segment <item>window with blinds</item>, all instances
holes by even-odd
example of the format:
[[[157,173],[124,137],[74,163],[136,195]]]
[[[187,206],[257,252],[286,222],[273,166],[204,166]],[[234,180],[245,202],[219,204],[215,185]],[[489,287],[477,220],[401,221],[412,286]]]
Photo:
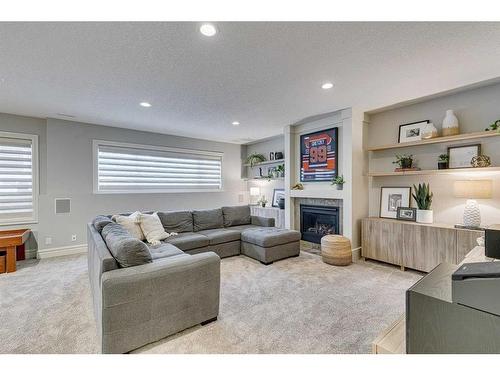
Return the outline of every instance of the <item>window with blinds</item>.
[[[37,216],[37,181],[36,177],[37,167],[37,136],[33,135],[0,132],[0,223],[5,225],[34,222]]]
[[[103,141],[94,141],[95,168],[94,189],[95,193],[136,193],[159,192],[185,192],[222,190],[222,153],[151,146],[119,143]]]

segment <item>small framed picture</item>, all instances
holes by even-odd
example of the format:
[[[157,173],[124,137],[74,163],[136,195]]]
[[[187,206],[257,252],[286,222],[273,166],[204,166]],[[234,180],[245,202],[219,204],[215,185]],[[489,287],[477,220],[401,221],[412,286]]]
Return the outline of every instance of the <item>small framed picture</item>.
[[[389,218],[396,219],[397,217],[398,207],[410,207],[411,187],[381,187],[380,210],[380,218]]]
[[[398,220],[411,221],[415,222],[416,220],[416,208],[404,207],[398,207],[397,210],[397,218]]]
[[[279,205],[278,203],[280,199],[285,197],[285,190],[283,189],[274,189],[273,195],[272,206],[273,207],[279,207]]]
[[[473,144],[475,145],[470,145],[452,146],[448,147],[448,168],[452,169],[455,168],[471,168],[473,167],[471,163],[472,158],[481,154],[481,144]]]
[[[404,143],[409,142],[418,141],[422,139],[422,131],[429,122],[429,120],[422,121],[412,123],[404,124],[399,126],[399,132],[398,143]]]

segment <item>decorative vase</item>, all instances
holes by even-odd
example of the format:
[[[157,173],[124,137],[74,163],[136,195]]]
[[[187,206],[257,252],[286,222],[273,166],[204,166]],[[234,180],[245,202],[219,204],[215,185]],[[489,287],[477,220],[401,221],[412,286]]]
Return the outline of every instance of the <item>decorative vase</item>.
[[[459,124],[458,120],[453,111],[454,110],[448,110],[447,109],[445,118],[443,119],[442,128],[442,136],[450,136],[459,134]]]
[[[337,190],[343,190],[343,184],[337,184],[335,185]]]
[[[265,208],[266,204],[267,203],[261,203],[261,207],[264,208]]]
[[[438,161],[438,169],[447,169],[448,167],[448,162],[444,161]]]
[[[284,209],[285,207],[285,200],[282,196],[278,201],[278,205],[280,209]]]
[[[427,126],[426,124],[422,130],[422,133],[421,138],[424,139],[429,139],[434,138],[438,136],[438,131],[436,127],[435,127],[433,123],[428,123]]]
[[[416,221],[420,223],[431,224],[433,223],[433,211],[431,210],[425,210],[417,209],[416,220]]]
[[[469,227],[480,227],[481,222],[481,218],[480,211],[477,201],[473,199],[468,199],[465,206],[463,216],[463,222],[464,226]]]

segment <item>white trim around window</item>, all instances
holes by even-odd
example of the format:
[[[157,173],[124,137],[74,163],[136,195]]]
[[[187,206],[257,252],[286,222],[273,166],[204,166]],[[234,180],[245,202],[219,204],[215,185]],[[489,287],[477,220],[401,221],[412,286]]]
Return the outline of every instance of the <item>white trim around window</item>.
[[[93,194],[165,193],[219,192],[223,191],[223,175],[222,171],[223,159],[223,153],[219,152],[157,146],[99,140],[93,140],[92,152],[93,156]]]
[[[39,171],[38,136],[29,134],[8,132],[0,131],[0,225],[8,225],[31,224],[38,222]]]

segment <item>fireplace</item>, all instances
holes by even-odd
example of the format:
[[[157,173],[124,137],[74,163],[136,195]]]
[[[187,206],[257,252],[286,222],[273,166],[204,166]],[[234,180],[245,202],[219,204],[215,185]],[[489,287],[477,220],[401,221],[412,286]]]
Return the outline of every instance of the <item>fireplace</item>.
[[[323,236],[329,234],[339,234],[339,207],[308,205],[304,205],[300,204],[300,218],[302,238],[305,241],[316,243],[320,243]]]

